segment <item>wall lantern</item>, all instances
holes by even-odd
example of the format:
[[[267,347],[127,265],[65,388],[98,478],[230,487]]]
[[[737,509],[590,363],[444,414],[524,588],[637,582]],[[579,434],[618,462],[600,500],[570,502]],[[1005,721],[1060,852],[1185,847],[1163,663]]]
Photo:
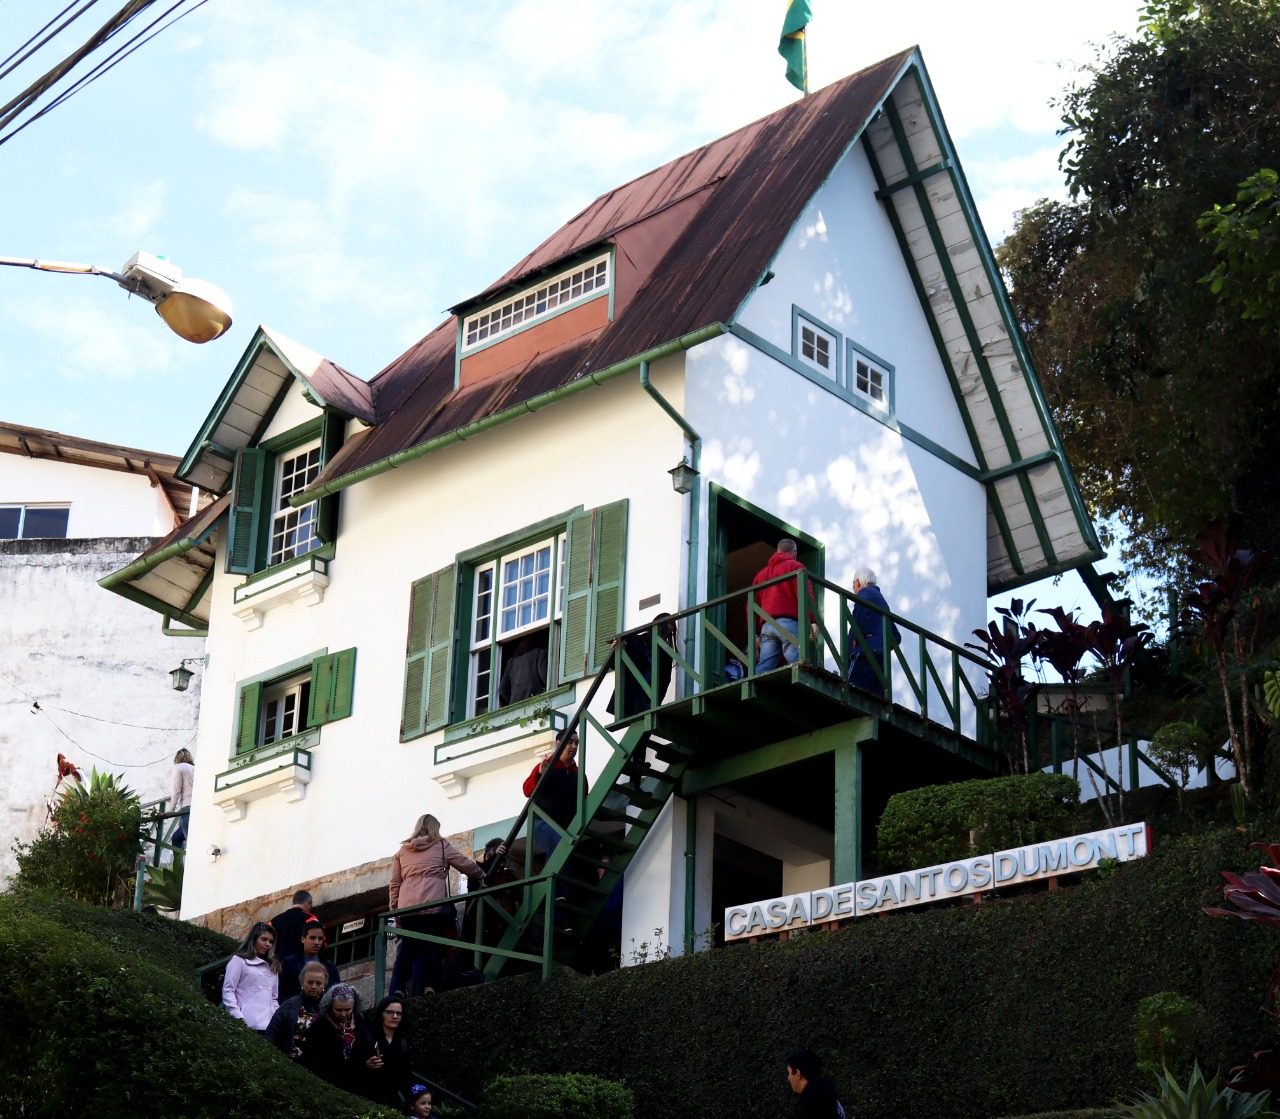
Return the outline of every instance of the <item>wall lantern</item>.
[[[187,691],[193,673],[185,666],[189,664],[203,663],[203,658],[187,658],[182,660],[178,668],[170,671],[173,691],[183,692]]]
[[[678,494],[686,495],[692,492],[699,474],[687,461],[683,461],[668,472],[671,476],[673,488]]]

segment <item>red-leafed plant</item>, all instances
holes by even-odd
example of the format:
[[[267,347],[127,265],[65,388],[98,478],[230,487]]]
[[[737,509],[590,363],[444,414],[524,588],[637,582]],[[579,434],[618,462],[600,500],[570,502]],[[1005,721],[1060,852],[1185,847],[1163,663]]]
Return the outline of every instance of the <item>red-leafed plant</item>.
[[[1035,600],[1027,602],[1014,598],[1008,608],[998,606],[995,611],[1004,619],[1003,623],[992,621],[987,628],[972,631],[980,643],[969,642],[965,646],[986,655],[990,689],[996,696],[1007,729],[1016,745],[1009,753],[1012,769],[1029,772],[1038,767],[1038,759],[1034,766],[1028,752],[1027,731],[1030,713],[1027,702],[1032,690],[1022,671],[1024,659],[1034,654],[1040,635],[1038,628],[1025,620]]]
[[[1249,595],[1249,589],[1274,556],[1271,552],[1254,553],[1242,549],[1243,517],[1234,512],[1226,523],[1215,518],[1196,538],[1196,545],[1186,556],[1201,580],[1185,597],[1185,616],[1196,638],[1198,648],[1208,650],[1217,671],[1222,692],[1231,748],[1242,792],[1247,800],[1252,799],[1254,784],[1254,742],[1249,663],[1265,615],[1259,597]],[[1241,613],[1247,605],[1252,608],[1251,624],[1242,625]],[[1239,691],[1239,719],[1233,699],[1233,674]]]

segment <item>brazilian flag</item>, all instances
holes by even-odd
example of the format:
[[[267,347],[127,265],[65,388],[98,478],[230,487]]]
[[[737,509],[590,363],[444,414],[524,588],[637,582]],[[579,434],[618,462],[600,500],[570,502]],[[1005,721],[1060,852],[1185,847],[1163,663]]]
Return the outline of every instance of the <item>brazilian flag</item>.
[[[812,18],[809,0],[789,0],[778,49],[787,63],[786,76],[788,81],[807,94],[808,90],[808,81],[805,36],[805,28]]]

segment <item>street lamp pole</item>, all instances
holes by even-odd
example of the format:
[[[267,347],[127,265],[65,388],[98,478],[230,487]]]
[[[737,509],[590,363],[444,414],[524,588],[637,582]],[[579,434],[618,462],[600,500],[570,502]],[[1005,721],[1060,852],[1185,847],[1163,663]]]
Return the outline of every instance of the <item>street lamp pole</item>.
[[[98,275],[110,278],[127,291],[152,303],[169,328],[185,340],[195,343],[204,343],[220,337],[232,323],[231,301],[222,290],[209,282],[193,278],[184,279],[182,269],[164,258],[145,252],[138,252],[126,262],[118,273],[95,265],[46,260],[0,256],[0,265],[71,274]]]

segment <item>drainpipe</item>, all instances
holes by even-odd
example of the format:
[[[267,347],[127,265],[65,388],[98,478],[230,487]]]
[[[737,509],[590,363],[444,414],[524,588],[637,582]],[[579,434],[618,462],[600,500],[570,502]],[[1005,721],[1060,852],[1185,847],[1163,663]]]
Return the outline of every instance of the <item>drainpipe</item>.
[[[694,486],[689,495],[688,512],[688,552],[686,578],[686,600],[678,609],[687,609],[692,606],[696,594],[698,545],[700,536],[700,515],[702,484],[700,472],[701,437],[688,421],[652,384],[650,378],[650,360],[640,361],[640,385],[685,433],[689,439],[691,463],[695,476]],[[685,619],[685,652],[693,648],[694,620],[691,616]],[[684,693],[690,694],[691,682],[686,675]]]

